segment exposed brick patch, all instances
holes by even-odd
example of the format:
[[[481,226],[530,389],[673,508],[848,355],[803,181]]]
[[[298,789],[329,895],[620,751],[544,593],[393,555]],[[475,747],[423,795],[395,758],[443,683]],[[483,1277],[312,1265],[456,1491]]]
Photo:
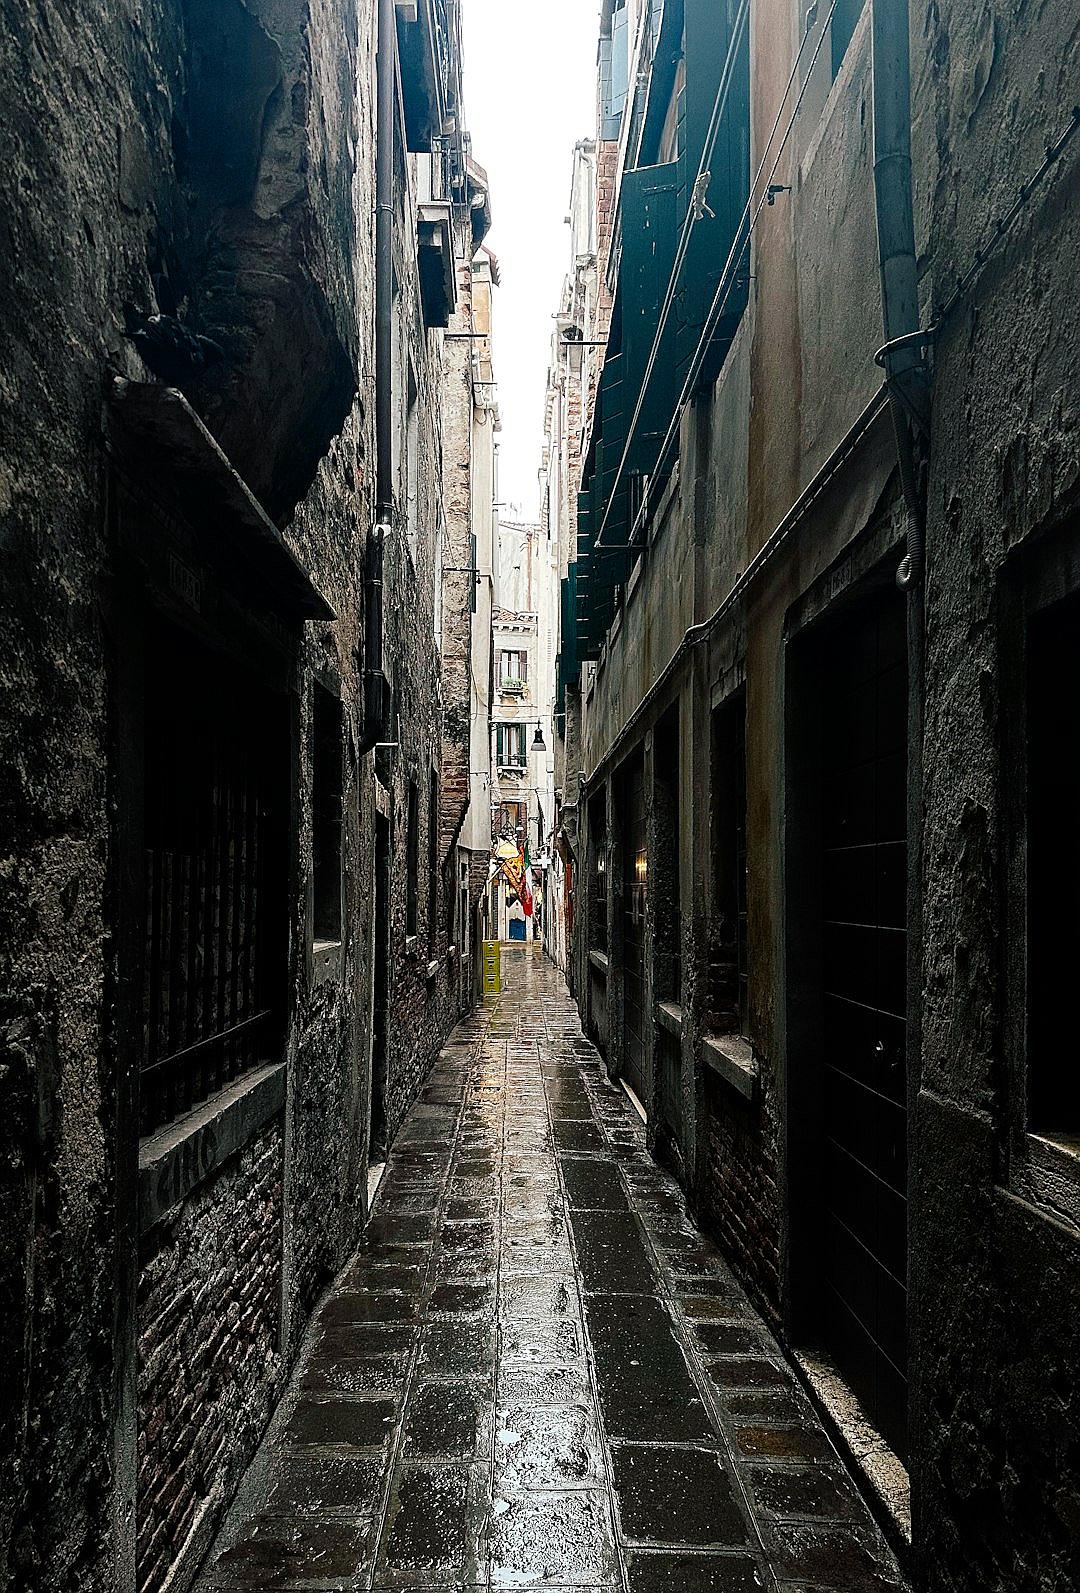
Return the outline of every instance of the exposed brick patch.
[[[279,1380],[278,1338],[282,1247],[282,1130],[273,1124],[207,1184],[199,1188],[148,1234],[140,1275],[138,1305],[138,1593],[157,1593],[207,1500],[215,1496],[217,1514],[227,1501],[270,1416]]]
[[[779,1259],[779,1213],[774,1136],[758,1105],[741,1100],[724,1082],[709,1075],[706,1090],[706,1177],[702,1197],[702,1217],[775,1317],[778,1313],[780,1264]]]

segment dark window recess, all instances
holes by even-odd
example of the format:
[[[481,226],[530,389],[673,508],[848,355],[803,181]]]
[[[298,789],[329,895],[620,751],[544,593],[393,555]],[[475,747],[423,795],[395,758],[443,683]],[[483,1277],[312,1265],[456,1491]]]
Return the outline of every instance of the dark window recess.
[[[245,1071],[280,1056],[286,982],[287,910],[288,732],[283,703],[169,626],[162,625],[148,643],[146,670],[145,807],[146,898],[141,1123],[144,1134],[177,1117]]]
[[[837,76],[849,46],[865,4],[867,0],[837,0],[831,23],[831,66],[833,79]]]
[[[437,942],[437,927],[439,828],[439,784],[437,771],[430,771],[428,811],[428,934],[430,951],[433,956]]]
[[[313,937],[316,942],[340,941],[342,924],[342,798],[343,776],[343,713],[340,698],[316,683],[313,692],[313,778],[312,782],[313,848]]]
[[[592,860],[592,887],[589,906],[589,947],[606,953],[608,943],[607,922],[607,834],[605,794],[602,790],[590,805],[590,848]]]
[[[748,974],[745,733],[745,693],[741,689],[713,715],[713,840],[714,916],[710,947],[707,1024],[712,1033],[746,1033],[748,1026]]]
[[[411,938],[417,934],[418,916],[418,877],[419,849],[418,822],[418,789],[415,781],[410,781],[408,786],[406,832],[406,936]]]
[[[1027,639],[1027,746],[1028,768],[1027,861],[1028,1112],[1030,1128],[1059,1137],[1074,1137],[1080,1130],[1080,1074],[1066,1040],[1074,1025],[1073,985],[1080,962],[1080,830],[1077,826],[1080,801],[1080,598],[1074,597],[1031,619]]]

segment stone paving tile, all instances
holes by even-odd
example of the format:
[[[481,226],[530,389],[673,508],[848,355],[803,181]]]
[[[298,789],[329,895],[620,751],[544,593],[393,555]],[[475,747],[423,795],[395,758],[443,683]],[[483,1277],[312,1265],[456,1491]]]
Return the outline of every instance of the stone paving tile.
[[[621,1088],[606,1078],[557,972],[532,950],[506,955],[507,993],[461,1025],[448,1042],[395,1143],[364,1243],[315,1315],[297,1371],[207,1561],[195,1593],[389,1593],[395,1589],[481,1590],[540,1587],[554,1593],[891,1593],[902,1587],[897,1568],[785,1359],[716,1247],[692,1225],[676,1183],[647,1156],[643,1124]]]

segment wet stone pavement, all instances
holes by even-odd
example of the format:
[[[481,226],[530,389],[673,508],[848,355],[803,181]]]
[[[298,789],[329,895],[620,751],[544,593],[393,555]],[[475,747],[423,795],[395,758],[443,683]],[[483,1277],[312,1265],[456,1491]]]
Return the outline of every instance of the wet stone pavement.
[[[338,1279],[313,1324],[296,1374],[203,1571],[198,1591],[541,1588],[661,1593],[898,1589],[896,1566],[783,1357],[714,1246],[689,1223],[678,1187],[646,1154],[643,1127],[623,1091],[607,1081],[557,971],[533,950],[505,957],[506,994],[455,1031],[399,1137],[376,1201],[365,1249]]]

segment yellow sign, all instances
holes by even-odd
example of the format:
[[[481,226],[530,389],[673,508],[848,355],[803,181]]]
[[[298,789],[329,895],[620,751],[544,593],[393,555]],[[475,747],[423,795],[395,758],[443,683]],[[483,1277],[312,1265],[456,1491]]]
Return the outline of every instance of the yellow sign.
[[[482,945],[483,987],[485,994],[501,994],[501,960],[500,945],[498,941],[484,941]]]

